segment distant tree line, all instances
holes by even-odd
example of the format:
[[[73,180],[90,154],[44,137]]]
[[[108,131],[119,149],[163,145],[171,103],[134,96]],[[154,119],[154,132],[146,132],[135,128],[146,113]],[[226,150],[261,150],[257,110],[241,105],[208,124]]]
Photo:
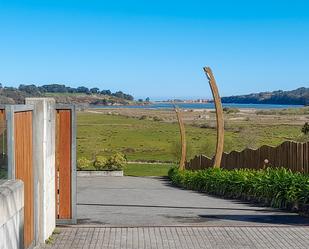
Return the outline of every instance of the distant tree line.
[[[109,90],[100,90],[100,89],[96,87],[92,88],[88,88],[84,86],[80,86],[76,88],[65,86],[67,85],[59,84],[51,84],[39,86],[37,86],[33,84],[28,85],[22,84],[17,88],[13,87],[2,87],[2,84],[0,84],[0,88],[2,88],[8,91],[20,91],[26,93],[30,95],[37,96],[44,95],[44,93],[81,93],[89,95],[97,94],[100,95],[114,96],[114,97],[131,101],[135,100],[134,99],[134,97],[121,91],[117,91],[113,93]]]
[[[282,90],[270,92],[266,92],[256,93],[244,95],[225,97],[221,97],[222,103],[232,103],[255,104],[290,104],[305,105],[309,105],[309,88],[302,87],[291,91],[282,91]]]

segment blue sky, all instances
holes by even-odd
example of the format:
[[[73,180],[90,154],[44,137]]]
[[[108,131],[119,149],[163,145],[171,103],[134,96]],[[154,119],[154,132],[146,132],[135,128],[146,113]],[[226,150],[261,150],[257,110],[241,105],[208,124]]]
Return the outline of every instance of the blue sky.
[[[166,98],[207,97],[211,95],[207,81],[201,68],[208,64],[213,70],[222,96],[281,89],[286,90],[309,85],[309,1],[266,0],[254,1],[179,1],[137,1],[55,0],[51,1],[47,0],[28,1],[0,0],[0,82],[5,85],[62,83],[72,86],[84,85],[90,87],[98,87],[102,89],[121,90],[132,94],[136,97]]]

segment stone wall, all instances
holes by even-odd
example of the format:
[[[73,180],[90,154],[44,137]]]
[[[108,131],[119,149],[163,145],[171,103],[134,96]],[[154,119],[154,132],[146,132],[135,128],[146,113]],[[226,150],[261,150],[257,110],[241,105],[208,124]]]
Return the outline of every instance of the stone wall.
[[[33,160],[34,164],[34,169],[37,175],[35,179],[35,183],[37,191],[36,201],[35,205],[37,209],[36,216],[36,241],[43,244],[51,235],[56,226],[56,220],[55,215],[56,211],[55,188],[55,100],[51,98],[26,98],[26,105],[34,105],[33,126],[35,134],[33,142],[34,150]]]

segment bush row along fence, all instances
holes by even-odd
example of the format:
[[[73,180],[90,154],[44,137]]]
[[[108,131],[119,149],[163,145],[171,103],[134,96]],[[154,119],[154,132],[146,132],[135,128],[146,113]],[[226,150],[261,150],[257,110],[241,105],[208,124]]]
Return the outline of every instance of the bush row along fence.
[[[229,153],[223,153],[222,158],[221,164],[221,168],[230,169],[248,168],[249,169],[261,169],[265,167],[265,166],[282,167],[290,169],[294,172],[298,172],[305,173],[309,174],[309,142],[303,143],[298,143],[290,141],[287,141],[276,147],[268,146],[265,145],[257,149],[246,149],[242,151],[233,151]],[[210,158],[206,156],[202,155],[198,155],[186,163],[185,168],[191,170],[196,170],[209,168],[213,166],[214,158]]]

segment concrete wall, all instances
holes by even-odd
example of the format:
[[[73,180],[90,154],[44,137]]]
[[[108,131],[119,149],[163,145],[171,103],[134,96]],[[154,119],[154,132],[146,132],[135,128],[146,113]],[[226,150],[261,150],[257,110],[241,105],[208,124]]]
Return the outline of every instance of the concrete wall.
[[[24,191],[23,182],[19,180],[0,180],[0,249],[16,249],[23,248],[23,227],[24,221],[23,217],[24,213]]]
[[[36,203],[35,204],[36,208],[35,212],[36,220],[36,241],[43,244],[47,238],[51,235],[56,226],[55,207],[56,207],[55,192],[55,117],[55,100],[51,98],[27,98],[25,103],[34,106],[33,124],[34,134],[33,140],[34,154],[34,158],[33,158],[35,173],[35,182],[36,196],[39,198],[35,198]]]

